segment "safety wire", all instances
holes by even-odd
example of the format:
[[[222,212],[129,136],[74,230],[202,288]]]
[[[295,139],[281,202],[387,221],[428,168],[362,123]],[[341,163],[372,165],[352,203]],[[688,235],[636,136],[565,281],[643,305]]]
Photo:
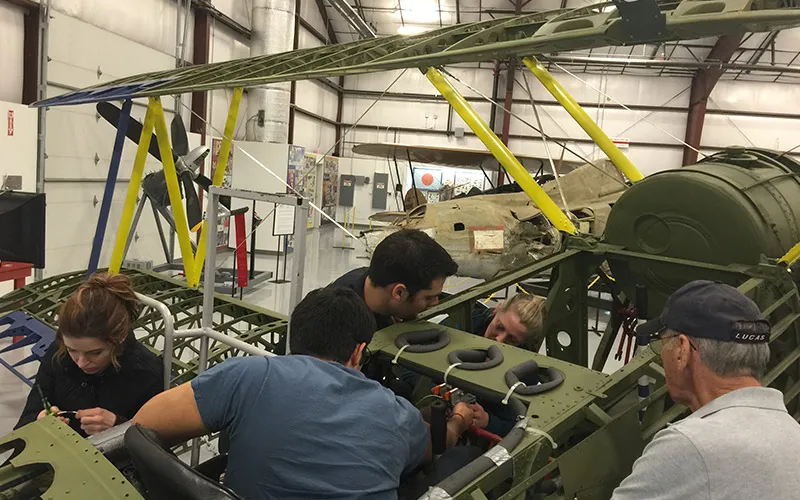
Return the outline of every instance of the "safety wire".
[[[551,63],[556,67],[572,77],[600,94],[626,110],[635,113],[640,116],[646,121],[653,126],[677,141],[686,147],[705,157],[707,155],[703,153],[698,149],[692,146],[650,120],[641,113],[630,108],[621,102],[574,74],[557,63]]]
[[[750,145],[751,147],[755,147],[755,145],[746,134],[742,131],[740,127],[739,128],[727,113],[724,116],[731,126],[733,126],[740,134]],[[721,109],[709,95],[708,100],[716,109]]]
[[[327,156],[334,151],[337,145],[344,140],[348,133],[355,129],[358,124],[366,115],[389,91],[393,87],[397,81],[402,78],[408,69],[406,67],[389,85],[367,108],[350,127],[342,134],[340,138],[324,155],[320,156],[315,165],[315,167]],[[300,180],[304,180],[311,172],[309,169]]]
[[[364,117],[377,103],[408,70],[404,70],[364,112],[329,150],[326,154],[320,157],[323,158],[331,153],[335,148],[346,136],[349,132],[353,130]],[[268,173],[274,177],[296,195],[302,197],[298,191],[248,152],[242,148],[232,140],[232,145],[243,154],[249,158]],[[310,207],[318,212],[340,229],[348,236],[360,242],[367,249],[369,249],[366,242],[357,237],[337,222],[313,203],[309,201]],[[181,102],[181,105],[197,117],[213,131],[224,137],[224,133],[220,131],[205,119],[188,106]],[[301,180],[305,178],[310,172],[309,170]],[[255,231],[255,227],[251,233]]]
[[[646,120],[650,116],[656,113],[656,111],[651,111],[643,115],[640,114],[639,119],[634,122],[623,130],[619,132],[619,135],[623,134],[636,126],[641,122]],[[666,101],[659,105],[659,108],[666,106],[690,90],[691,85],[686,87]]]
[[[474,87],[455,76],[442,67],[440,70],[454,80],[460,83],[477,94],[484,99],[493,104],[499,109],[504,111],[535,131],[557,144],[581,160],[588,164],[624,187],[628,187],[625,183],[616,177],[610,174],[596,165],[584,156],[575,152],[574,150],[567,146],[566,142],[560,141],[546,134],[541,130],[514,112],[504,107],[504,105],[493,99]]]
[[[563,203],[563,209],[566,215],[570,213],[566,199],[561,185],[559,173],[558,173],[553,160],[547,140],[544,134],[541,134],[541,138],[550,164],[559,193]],[[544,130],[530,87],[527,76],[527,72],[523,72],[523,78],[533,111],[539,127],[542,131]]]
[[[216,264],[216,267],[222,268],[234,257],[241,246],[246,244],[246,243],[256,231],[260,227],[260,223],[257,225],[255,225],[242,241],[242,242],[233,249],[233,252],[220,263]],[[276,208],[273,208],[262,220],[267,220],[274,212]]]

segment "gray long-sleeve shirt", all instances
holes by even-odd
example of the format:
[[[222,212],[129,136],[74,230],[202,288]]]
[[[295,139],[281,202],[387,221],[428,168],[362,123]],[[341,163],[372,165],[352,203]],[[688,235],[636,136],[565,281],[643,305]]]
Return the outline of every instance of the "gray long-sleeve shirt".
[[[800,425],[787,413],[782,393],[775,389],[760,387],[750,387],[736,390],[717,398],[681,421],[659,432],[634,464],[632,472],[613,493],[612,500],[705,500],[800,499]]]

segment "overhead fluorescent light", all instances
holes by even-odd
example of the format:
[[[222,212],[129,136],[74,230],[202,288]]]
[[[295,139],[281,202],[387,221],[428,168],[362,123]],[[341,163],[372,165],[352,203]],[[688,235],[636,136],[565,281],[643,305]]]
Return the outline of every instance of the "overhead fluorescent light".
[[[424,27],[420,26],[410,25],[402,25],[398,27],[397,33],[401,35],[413,35],[420,34],[424,32],[429,31],[429,28]]]
[[[437,23],[442,15],[439,10],[439,3],[435,0],[402,0],[402,6],[396,5],[393,14],[394,19],[412,23]]]

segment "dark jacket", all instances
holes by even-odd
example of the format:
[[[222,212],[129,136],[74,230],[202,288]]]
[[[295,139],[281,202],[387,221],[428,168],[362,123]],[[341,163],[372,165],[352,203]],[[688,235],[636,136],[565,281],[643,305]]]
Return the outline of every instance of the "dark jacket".
[[[119,358],[120,368],[118,372],[112,365],[102,373],[97,375],[87,375],[74,363],[69,355],[59,358],[55,356],[58,349],[57,342],[52,343],[42,360],[35,380],[50,403],[63,411],[89,409],[97,407],[113,412],[117,415],[117,424],[130,420],[148,400],[163,390],[163,366],[160,358],[151,352],[134,338],[131,333],[123,344],[123,349]],[[15,429],[34,421],[43,409],[42,399],[35,385],[30,392],[24,409]],[[70,426],[80,434],[86,436],[80,427],[80,421],[71,418]]]
[[[361,267],[348,272],[327,286],[333,288],[349,288],[357,293],[362,300],[364,300],[364,288],[366,280],[368,276],[369,267]],[[381,330],[395,323],[391,317],[373,312],[376,322],[377,330]]]

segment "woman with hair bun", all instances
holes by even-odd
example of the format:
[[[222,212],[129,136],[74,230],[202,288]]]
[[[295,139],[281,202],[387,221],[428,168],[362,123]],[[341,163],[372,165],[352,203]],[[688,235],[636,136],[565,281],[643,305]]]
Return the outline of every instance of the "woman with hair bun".
[[[15,429],[46,416],[39,389],[51,404],[51,413],[74,412],[60,418],[83,436],[96,434],[132,418],[149,399],[163,390],[163,367],[159,358],[136,340],[131,326],[138,317],[141,307],[128,278],[120,274],[95,274],[80,286],[61,308],[58,315],[58,329],[56,339],[41,361],[35,384],[29,395],[24,409]]]

